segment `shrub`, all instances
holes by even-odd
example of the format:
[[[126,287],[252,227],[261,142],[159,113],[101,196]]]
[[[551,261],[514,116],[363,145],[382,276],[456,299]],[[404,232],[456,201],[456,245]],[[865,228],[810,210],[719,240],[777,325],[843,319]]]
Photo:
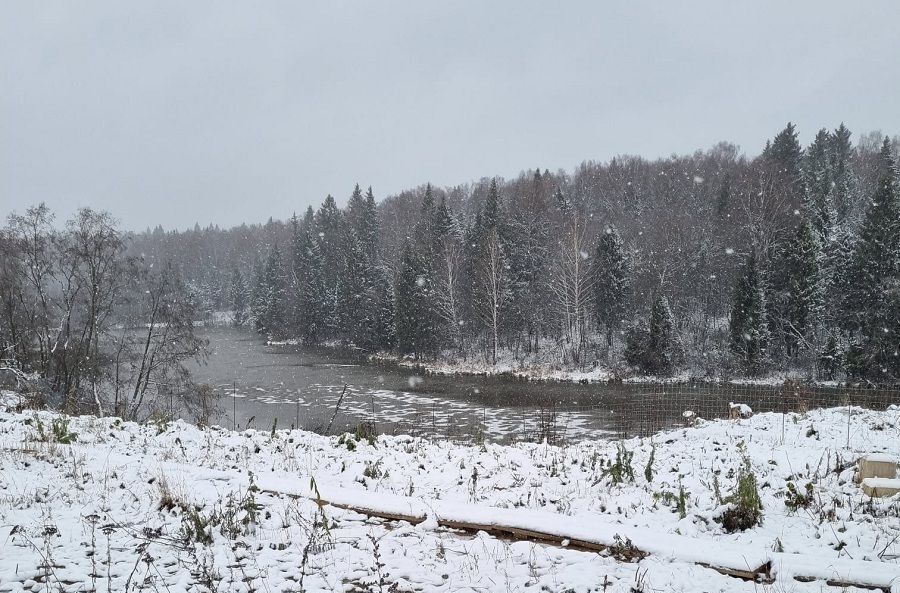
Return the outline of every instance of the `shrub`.
[[[619,484],[626,481],[634,482],[634,471],[632,465],[633,452],[628,450],[620,443],[617,450],[615,462],[608,461],[608,465],[601,470],[602,474],[609,477],[613,485]]]
[[[732,495],[724,500],[730,505],[721,517],[722,526],[729,532],[742,531],[757,526],[762,520],[762,505],[758,490],[756,477],[752,470],[749,458],[745,457],[742,465],[739,471],[735,490]]]
[[[37,431],[37,440],[44,442],[53,442],[61,444],[70,444],[77,441],[77,433],[69,431],[69,421],[67,417],[63,416],[52,419],[49,433],[43,423],[36,414],[34,420],[35,427]]]
[[[652,482],[653,476],[653,466],[655,459],[655,444],[652,444],[649,458],[644,470],[644,475],[648,483]]]
[[[615,559],[622,562],[638,562],[645,558],[648,554],[638,549],[629,538],[615,534],[613,545],[609,546],[608,550],[611,556]]]
[[[796,511],[802,508],[807,508],[813,503],[813,484],[810,482],[805,485],[805,493],[801,493],[797,488],[794,483],[789,481],[787,484],[787,493],[785,499],[785,504],[788,509],[792,511]]]

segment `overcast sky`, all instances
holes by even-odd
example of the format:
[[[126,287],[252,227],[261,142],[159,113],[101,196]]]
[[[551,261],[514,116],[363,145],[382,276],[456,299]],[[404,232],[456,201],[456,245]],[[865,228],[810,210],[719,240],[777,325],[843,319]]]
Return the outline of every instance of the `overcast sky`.
[[[876,129],[900,134],[900,1],[743,2],[545,2],[340,2],[60,1],[0,0],[0,217],[43,200],[65,217],[79,205],[109,210],[129,228],[193,226],[194,222],[228,225],[286,217],[331,193],[344,204],[355,182],[373,186],[378,198],[427,181],[447,186],[493,175],[510,177],[527,168],[571,169],[584,160],[604,160],[622,152],[654,157],[706,148],[721,140],[733,141],[752,155],[790,119],[798,124],[804,144],[819,127],[845,123],[856,133]]]

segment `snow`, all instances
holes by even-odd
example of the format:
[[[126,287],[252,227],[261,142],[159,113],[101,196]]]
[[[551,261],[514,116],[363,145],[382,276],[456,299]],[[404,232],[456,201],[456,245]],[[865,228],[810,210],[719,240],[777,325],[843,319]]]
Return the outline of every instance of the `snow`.
[[[17,392],[5,390],[0,390],[0,409],[12,408],[18,405],[22,398],[22,396]]]
[[[535,443],[466,445],[401,436],[355,441],[351,452],[342,439],[295,430],[232,432],[215,427],[203,429],[181,422],[140,425],[111,418],[71,417],[67,429],[78,436],[71,445],[36,440],[38,421],[47,429],[58,416],[48,412],[0,412],[0,591],[62,589],[124,590],[129,575],[148,590],[201,591],[197,583],[210,576],[220,591],[298,591],[301,573],[306,591],[365,589],[377,581],[376,550],[385,581],[401,591],[594,591],[627,592],[646,569],[646,591],[759,591],[761,585],[729,577],[693,562],[746,569],[770,561],[778,582],[772,589],[805,592],[834,590],[823,579],[889,587],[900,580],[900,497],[870,500],[853,481],[856,458],[871,454],[900,455],[900,410],[855,410],[851,445],[848,450],[846,408],[787,415],[762,413],[740,422],[717,421],[622,442],[588,441],[563,447]],[[437,523],[448,518],[489,526],[501,524],[543,530],[565,540],[608,542],[619,534],[652,554],[633,565],[593,552],[449,529]],[[747,532],[729,534],[714,520],[724,509],[715,492],[728,496],[746,455],[759,483],[764,522]],[[241,533],[227,537],[217,525],[208,528],[210,544],[182,538],[192,508],[205,516],[248,494],[252,473],[259,513],[253,522],[245,508],[235,514]],[[615,484],[602,471],[603,460],[614,460],[619,443],[633,453],[634,482]],[[808,508],[790,511],[784,503],[788,480],[801,491],[812,482],[816,501]],[[317,495],[330,502],[416,519],[418,525],[367,517],[351,510],[315,504]],[[686,516],[682,518],[668,497],[686,491]],[[653,449],[652,481],[643,474]],[[312,529],[323,513],[329,530]],[[819,577],[815,582],[794,581],[794,575]],[[175,505],[161,508],[164,491]]]
[[[729,402],[729,409],[736,412],[741,418],[750,418],[753,414],[752,408],[748,405],[743,403],[739,403]]]
[[[634,374],[622,375],[624,369],[605,366],[599,362],[575,367],[558,362],[564,357],[556,344],[542,343],[541,349],[537,354],[527,355],[502,349],[498,351],[497,363],[491,363],[478,356],[461,358],[454,352],[446,351],[435,361],[418,360],[385,352],[370,355],[369,359],[374,362],[392,363],[405,368],[436,375],[466,375],[495,376],[504,375],[534,381],[555,381],[585,383],[601,383],[616,380],[628,384],[674,384],[690,382],[725,383],[742,386],[749,385],[769,387],[781,386],[790,380],[825,387],[837,387],[844,384],[838,381],[811,381],[804,372],[776,372],[765,376],[749,378],[727,378],[716,376],[698,376],[697,372],[685,370],[668,377]],[[297,345],[298,340],[285,340],[269,343],[273,345]]]
[[[882,453],[873,453],[866,456],[865,458],[867,461],[879,463],[896,463],[896,457]]]
[[[872,488],[885,489],[896,489],[900,490],[900,479],[894,478],[886,478],[870,477],[863,480],[862,484]]]

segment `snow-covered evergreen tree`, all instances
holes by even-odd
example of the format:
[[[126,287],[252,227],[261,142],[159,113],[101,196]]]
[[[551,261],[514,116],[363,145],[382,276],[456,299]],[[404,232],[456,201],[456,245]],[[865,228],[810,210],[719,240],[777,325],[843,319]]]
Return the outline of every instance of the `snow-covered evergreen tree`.
[[[755,251],[752,251],[748,257],[741,275],[734,290],[732,310],[729,324],[730,348],[747,372],[756,373],[760,371],[764,362],[769,341],[769,333],[763,283],[758,267]]]
[[[846,303],[846,323],[854,344],[853,353],[848,362],[853,366],[850,372],[878,378],[897,378],[900,374],[900,358],[898,354],[900,330],[900,195],[896,163],[889,139],[885,137],[880,156],[878,185],[867,212],[852,259]]]
[[[681,352],[675,332],[675,325],[668,299],[661,295],[654,302],[651,312],[648,330],[646,361],[645,369],[652,374],[662,376],[670,376],[674,371],[679,361]]]
[[[594,291],[594,307],[597,323],[605,329],[607,345],[612,346],[614,333],[621,328],[624,317],[629,284],[628,279],[628,261],[623,241],[614,227],[607,226],[600,236],[595,250],[594,267],[595,272]]]
[[[813,225],[821,243],[827,242],[834,223],[836,219],[833,191],[835,186],[832,168],[833,161],[831,153],[831,148],[834,141],[827,130],[821,129],[808,149],[805,156],[806,160],[805,173],[807,193],[807,202],[805,206],[805,218]]]
[[[815,333],[819,325],[824,295],[824,291],[819,264],[821,248],[819,242],[818,228],[814,228],[810,222],[804,221],[798,228],[796,235],[788,246],[787,253],[784,264],[787,268],[789,288],[787,295],[786,312],[786,329],[787,351],[789,356],[796,357],[801,349],[805,346],[808,353],[815,353]]]
[[[239,326],[243,324],[247,318],[248,297],[246,285],[242,275],[239,269],[236,266],[232,271],[229,294],[231,310],[234,316],[233,321],[234,325]]]
[[[280,250],[276,242],[269,252],[264,271],[260,279],[257,295],[257,314],[254,321],[257,330],[268,335],[284,335],[286,330],[285,323],[287,287],[287,281]]]
[[[852,209],[854,202],[855,181],[851,161],[853,153],[853,149],[850,130],[843,123],[831,134],[829,151],[831,176],[833,181],[832,192],[836,221],[840,224],[846,223],[852,216]]]
[[[328,194],[317,212],[315,218],[315,224],[317,232],[317,242],[322,258],[322,273],[325,291],[324,317],[321,321],[320,330],[322,339],[329,339],[337,337],[339,331],[338,304],[339,281],[342,268],[342,213],[338,208],[333,197]]]

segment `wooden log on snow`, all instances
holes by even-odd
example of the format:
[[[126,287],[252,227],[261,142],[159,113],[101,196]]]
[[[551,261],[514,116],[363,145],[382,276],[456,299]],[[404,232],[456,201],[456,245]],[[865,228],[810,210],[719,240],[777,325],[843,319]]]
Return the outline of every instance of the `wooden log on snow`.
[[[830,586],[851,587],[890,592],[893,581],[900,582],[900,567],[889,563],[843,559],[828,559],[815,556],[780,553],[744,546],[708,541],[605,522],[594,518],[577,518],[540,511],[527,512],[520,509],[504,509],[444,501],[426,501],[385,493],[334,489],[323,494],[277,480],[269,483],[262,477],[258,483],[261,490],[269,493],[309,499],[317,503],[391,521],[405,521],[416,526],[432,516],[438,525],[450,529],[472,532],[483,531],[494,536],[531,541],[595,552],[612,552],[614,557],[623,551],[613,535],[628,538],[632,546],[630,559],[639,559],[648,555],[659,555],[711,569],[730,577],[770,584],[777,579],[793,579],[801,582],[824,581]]]

